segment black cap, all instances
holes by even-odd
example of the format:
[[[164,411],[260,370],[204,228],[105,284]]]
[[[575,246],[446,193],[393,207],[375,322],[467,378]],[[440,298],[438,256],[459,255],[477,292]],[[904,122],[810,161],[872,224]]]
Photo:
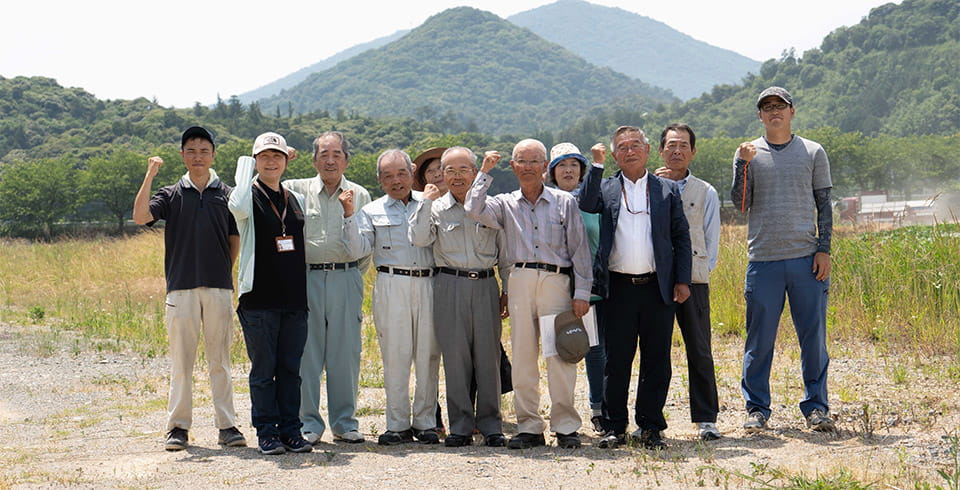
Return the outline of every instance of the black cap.
[[[215,145],[212,133],[204,128],[197,126],[193,126],[184,131],[181,138],[181,148],[185,145],[188,140],[199,138],[209,141],[215,149]]]
[[[775,96],[781,99],[792,107],[793,103],[792,97],[786,89],[776,86],[770,86],[759,94],[757,101],[757,108],[759,109],[764,98],[771,96]]]

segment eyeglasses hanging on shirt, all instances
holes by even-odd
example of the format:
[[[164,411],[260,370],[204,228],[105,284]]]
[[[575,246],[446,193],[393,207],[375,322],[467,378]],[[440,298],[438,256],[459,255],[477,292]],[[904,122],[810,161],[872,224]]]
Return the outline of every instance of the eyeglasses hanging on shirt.
[[[633,215],[645,214],[649,215],[650,214],[649,210],[650,206],[649,190],[645,191],[646,201],[646,209],[642,209],[637,211],[631,210],[627,197],[625,186],[621,185],[621,191],[622,195],[625,206],[628,212]]]

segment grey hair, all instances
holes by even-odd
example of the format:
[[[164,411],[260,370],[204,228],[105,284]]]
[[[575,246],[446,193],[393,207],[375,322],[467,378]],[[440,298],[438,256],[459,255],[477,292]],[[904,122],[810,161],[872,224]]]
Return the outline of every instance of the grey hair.
[[[313,157],[315,161],[318,157],[320,140],[328,136],[333,136],[339,139],[342,151],[347,161],[349,161],[349,148],[350,146],[344,134],[338,131],[327,131],[320,134],[313,142]]]
[[[381,153],[376,162],[376,171],[378,181],[381,175],[381,165],[382,161],[388,158],[394,158],[399,157],[405,162],[409,172],[413,175],[413,165],[410,156],[402,150],[398,149],[390,149]]]
[[[532,144],[540,150],[543,157],[545,161],[548,155],[547,150],[544,144],[540,141],[536,139],[524,139],[517,143],[514,147],[511,156],[512,159],[516,159],[516,155],[520,147],[525,146]]]
[[[444,169],[445,160],[448,155],[449,154],[454,151],[464,151],[468,154],[472,161],[472,164],[475,168],[477,164],[477,155],[473,151],[468,148],[460,146],[455,146],[449,148],[443,152],[440,158],[441,164],[441,169]]]
[[[616,137],[624,133],[631,132],[639,132],[641,136],[644,143],[649,145],[649,140],[644,131],[638,127],[628,125],[624,125],[617,128],[611,138],[611,150],[615,149],[614,148],[614,141]]]

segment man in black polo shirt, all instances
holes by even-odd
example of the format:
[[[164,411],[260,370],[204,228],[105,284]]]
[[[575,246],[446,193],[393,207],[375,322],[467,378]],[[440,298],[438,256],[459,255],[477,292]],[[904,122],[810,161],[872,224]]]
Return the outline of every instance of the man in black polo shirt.
[[[165,319],[170,341],[171,373],[168,413],[166,449],[170,451],[182,450],[187,446],[189,429],[192,423],[192,377],[201,328],[203,334],[215,411],[215,423],[219,431],[218,444],[229,446],[246,446],[246,440],[236,427],[230,361],[230,349],[233,333],[232,310],[232,265],[239,252],[239,236],[235,220],[227,207],[229,189],[211,168],[215,153],[213,135],[202,127],[191,127],[184,132],[181,139],[181,156],[188,172],[176,183],[162,188],[151,198],[150,193],[153,180],[163,163],[161,158],[154,156],[149,159],[147,172],[135,199],[133,217],[136,223],[151,226],[157,221],[165,219],[165,270],[167,290]]]

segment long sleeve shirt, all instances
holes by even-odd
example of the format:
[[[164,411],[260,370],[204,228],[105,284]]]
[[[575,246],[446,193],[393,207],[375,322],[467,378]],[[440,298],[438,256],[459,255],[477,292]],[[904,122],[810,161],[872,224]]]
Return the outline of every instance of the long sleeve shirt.
[[[583,221],[575,198],[568,193],[544,186],[539,197],[532,203],[525,198],[520,190],[488,197],[487,192],[492,182],[492,176],[479,172],[467,196],[464,206],[467,213],[473,219],[490,227],[504,230],[506,251],[504,255],[510,263],[523,262],[538,262],[573,268],[574,298],[589,302],[592,280],[592,260],[588,240]]]
[[[421,202],[421,192],[413,191],[407,204],[386,195],[366,205],[351,217],[344,219],[342,239],[344,245],[351,255],[360,257],[372,254],[373,263],[377,266],[387,266],[416,269],[432,268],[434,264],[432,247],[415,246],[408,237],[409,219]]]

